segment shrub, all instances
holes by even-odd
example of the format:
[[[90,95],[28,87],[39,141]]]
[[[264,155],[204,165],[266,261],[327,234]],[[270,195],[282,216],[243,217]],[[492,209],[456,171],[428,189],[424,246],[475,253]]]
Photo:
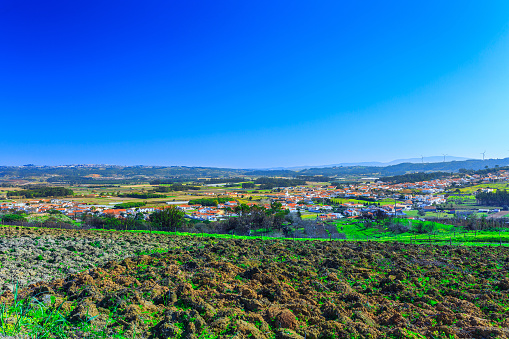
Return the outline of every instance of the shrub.
[[[7,214],[3,216],[2,215],[1,220],[4,222],[16,222],[27,221],[27,220],[24,215],[18,214]]]

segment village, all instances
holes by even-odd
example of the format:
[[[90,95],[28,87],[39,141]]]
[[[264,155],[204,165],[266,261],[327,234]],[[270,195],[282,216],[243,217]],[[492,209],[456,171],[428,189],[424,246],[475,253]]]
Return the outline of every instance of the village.
[[[417,216],[410,211],[437,212],[437,206],[448,203],[447,195],[458,191],[462,187],[487,183],[507,181],[509,177],[509,171],[501,171],[496,175],[481,176],[476,174],[418,182],[391,184],[378,179],[364,182],[346,184],[339,187],[331,185],[306,185],[291,187],[277,187],[267,193],[247,192],[243,190],[229,190],[216,192],[208,186],[203,188],[208,190],[196,194],[213,199],[219,196],[228,197],[229,201],[219,203],[215,206],[205,206],[189,203],[192,199],[180,201],[167,201],[162,204],[144,206],[128,208],[113,206],[115,203],[101,205],[63,199],[32,199],[8,200],[0,203],[0,214],[17,212],[35,215],[43,215],[49,212],[62,214],[74,220],[79,220],[85,214],[123,218],[137,216],[148,220],[150,213],[170,206],[174,206],[184,211],[187,218],[211,222],[238,216],[242,205],[249,207],[257,206],[269,209],[271,202],[278,202],[290,213],[297,213],[304,218],[315,218],[322,221],[373,215],[380,213],[390,216],[406,217],[413,218]],[[479,191],[490,192],[495,189],[482,187]],[[499,212],[498,208],[483,212]]]

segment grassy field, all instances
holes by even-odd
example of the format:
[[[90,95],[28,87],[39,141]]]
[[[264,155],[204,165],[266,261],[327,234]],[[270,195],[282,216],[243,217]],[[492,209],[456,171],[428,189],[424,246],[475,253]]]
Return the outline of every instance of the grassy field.
[[[113,206],[118,203],[133,202],[145,202],[147,207],[163,206],[166,202],[179,201],[186,201],[194,199],[213,198],[216,196],[226,196],[226,192],[237,191],[233,188],[215,187],[203,187],[198,191],[177,191],[160,194],[160,198],[143,199],[117,196],[132,193],[151,193],[156,186],[145,184],[140,184],[136,185],[108,185],[104,187],[82,186],[70,186],[69,188],[73,190],[75,194],[73,197],[67,197],[62,199],[89,205],[109,205]],[[258,201],[262,198],[264,193],[270,192],[270,190],[258,191],[249,190],[251,194],[246,190],[239,190],[237,193],[244,196],[244,198],[231,198],[243,203],[249,203]],[[21,203],[41,199],[46,200],[50,198],[38,198],[34,199],[15,199]],[[13,187],[0,188],[0,193],[20,189]],[[251,200],[247,199],[252,196]]]
[[[472,194],[478,190],[479,189],[488,188],[497,189],[505,189],[509,190],[509,183],[487,183],[485,184],[481,184],[469,187],[461,188],[460,191],[462,193],[467,193]]]
[[[343,198],[333,198],[335,199],[331,199],[334,203],[338,204],[349,203],[359,204],[363,204],[367,203],[366,201],[362,200],[353,199]]]
[[[331,199],[334,203],[339,204],[347,203],[362,204],[372,204],[374,203],[382,205],[394,205],[395,201],[394,199],[385,199],[374,202],[371,202],[363,200],[356,199],[342,198],[333,198],[335,199]],[[401,203],[397,201],[396,202],[397,203]]]
[[[356,241],[399,242],[419,244],[428,244],[430,243],[444,245],[479,246],[509,246],[509,229],[494,230],[488,231],[467,231],[448,225],[426,221],[411,221],[404,219],[400,219],[401,223],[424,224],[434,224],[435,230],[432,234],[417,234],[409,232],[397,234],[391,232],[386,229],[373,227],[367,228],[360,222],[349,220],[342,220],[334,222],[339,232],[346,235],[348,239],[332,239],[332,241]],[[129,230],[125,231],[121,230],[92,229],[89,231],[102,231],[124,233],[130,233],[171,235],[210,238],[237,239],[252,239],[254,236],[247,236],[227,234],[192,233],[180,232]],[[278,239],[301,241],[317,240],[320,241],[331,241],[330,239],[324,238],[291,238],[279,237]],[[262,238],[269,240],[275,238],[266,236]],[[0,225],[0,227],[11,227],[13,226]],[[37,227],[29,227],[32,229],[40,229]]]
[[[372,227],[368,228],[361,222],[349,220],[340,220],[333,223],[337,225],[338,232],[346,234],[348,240],[370,241],[394,241],[418,243],[430,243],[472,245],[481,246],[485,245],[489,246],[502,243],[503,246],[509,246],[509,229],[494,230],[488,231],[466,231],[452,226],[434,222],[403,219],[399,219],[399,222],[410,227],[420,225],[427,227],[435,230],[431,233],[423,234],[419,234],[408,232],[397,234],[388,231],[387,228],[378,228]]]
[[[61,214],[49,215],[51,214],[45,214],[41,215],[31,215],[27,218],[28,222],[39,223],[47,222],[48,220],[56,222],[68,223],[69,224],[80,225],[80,222],[78,222],[72,219],[65,215]]]
[[[453,218],[455,214],[449,214],[445,212],[427,212],[426,211],[425,216],[419,216],[417,210],[412,210],[408,211],[404,211],[404,213],[408,216],[406,217],[419,218]]]

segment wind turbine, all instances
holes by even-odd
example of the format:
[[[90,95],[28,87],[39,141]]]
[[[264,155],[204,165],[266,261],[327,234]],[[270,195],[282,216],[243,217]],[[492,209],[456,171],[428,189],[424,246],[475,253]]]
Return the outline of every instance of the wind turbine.
[[[423,160],[424,158],[422,154],[421,156],[422,164],[424,161]]]
[[[443,154],[444,158],[444,163],[447,155],[448,157],[448,154]]]
[[[486,151],[485,151],[481,153],[483,156],[483,162],[485,159],[485,155]]]

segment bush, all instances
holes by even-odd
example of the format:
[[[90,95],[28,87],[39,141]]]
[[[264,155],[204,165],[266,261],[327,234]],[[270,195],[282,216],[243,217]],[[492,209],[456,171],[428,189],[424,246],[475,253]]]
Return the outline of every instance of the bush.
[[[182,226],[185,222],[184,218],[186,214],[181,210],[173,206],[160,210],[156,211],[150,215],[150,221],[156,225],[166,230],[170,231]]]
[[[395,221],[390,221],[387,226],[387,229],[393,233],[397,234],[404,233],[405,233],[411,230],[410,229],[409,225],[405,224],[405,223],[398,220],[393,220]]]
[[[216,206],[220,203],[224,203],[229,201],[232,199],[228,198],[218,198],[216,199],[204,198],[202,199],[197,199],[191,200],[189,201],[189,205],[193,205],[212,206]]]
[[[416,223],[412,224],[412,231],[419,234],[433,233],[437,230],[437,226],[435,222],[422,222],[420,223]]]
[[[4,222],[23,222],[27,221],[27,220],[24,215],[18,214],[7,214],[3,216],[2,215],[1,220]]]
[[[114,206],[115,209],[127,209],[139,207],[145,206],[147,204],[144,202],[127,202],[125,203],[121,203]]]

